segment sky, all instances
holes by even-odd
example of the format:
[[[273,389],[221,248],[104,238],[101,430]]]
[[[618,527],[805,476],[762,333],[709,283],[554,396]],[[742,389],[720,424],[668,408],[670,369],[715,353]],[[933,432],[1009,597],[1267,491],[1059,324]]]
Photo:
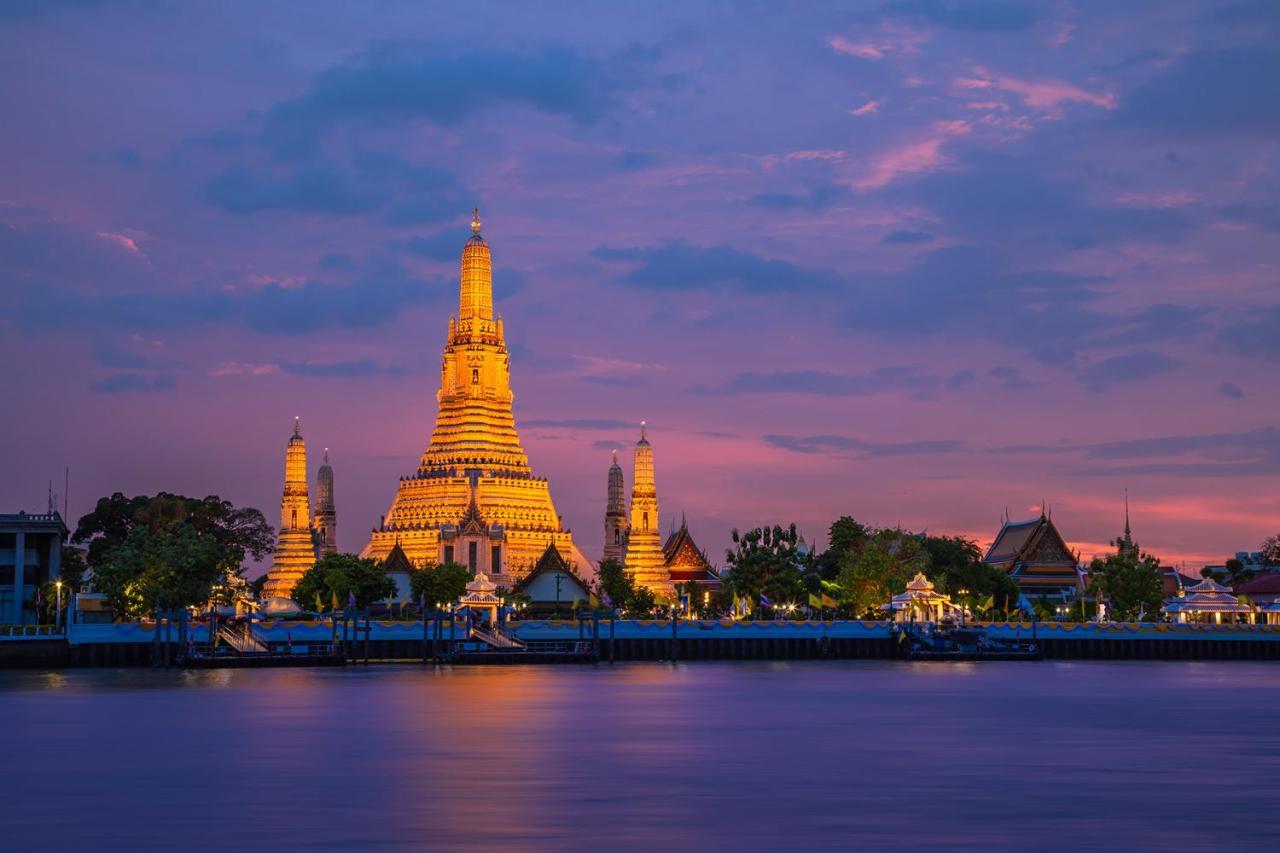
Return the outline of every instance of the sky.
[[[1275,379],[1280,360],[1280,6],[1273,2],[1005,2],[945,0],[821,3],[362,3],[11,0],[0,6],[0,355],[6,365],[0,509],[43,511],[51,479],[75,519],[110,492],[213,494],[278,515],[285,443],[299,415],[314,469],[325,446],[334,460],[340,548],[357,552],[424,448],[433,425],[439,364],[472,207],[480,207],[511,353],[517,422],[530,459],[587,555],[600,550],[610,450],[627,462],[642,419],[649,423],[664,527],[684,513],[700,546],[721,558],[731,528],[793,522],[819,547],[835,517],[991,541],[1005,516],[1032,517],[1047,503],[1059,528],[1087,560],[1121,532],[1127,488],[1136,539],[1170,565],[1215,563],[1280,531],[1280,424]]]

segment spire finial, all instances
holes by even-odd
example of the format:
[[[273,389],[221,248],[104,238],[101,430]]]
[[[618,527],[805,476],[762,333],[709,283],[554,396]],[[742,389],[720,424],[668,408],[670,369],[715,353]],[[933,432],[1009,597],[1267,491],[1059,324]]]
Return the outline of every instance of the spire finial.
[[[300,416],[295,416],[294,428],[293,431],[295,436],[300,436]]]
[[[479,236],[481,228],[481,222],[478,211],[478,207],[473,207],[473,218],[471,224],[474,236]]]

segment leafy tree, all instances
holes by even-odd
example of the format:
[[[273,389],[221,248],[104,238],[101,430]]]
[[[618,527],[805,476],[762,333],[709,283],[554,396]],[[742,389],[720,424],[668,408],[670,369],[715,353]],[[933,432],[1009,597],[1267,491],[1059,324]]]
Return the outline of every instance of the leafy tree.
[[[437,566],[430,566],[414,571],[411,576],[411,590],[415,601],[424,600],[428,607],[438,608],[457,601],[466,592],[466,585],[471,579],[471,574],[466,567],[456,563],[447,563]]]
[[[860,550],[870,537],[871,533],[867,527],[849,516],[842,516],[830,526],[828,534],[828,549],[815,560],[815,567],[821,580],[834,581],[840,571],[840,562],[847,554]],[[819,592],[819,585],[810,585],[810,592]]]
[[[1266,565],[1271,566],[1280,565],[1280,533],[1266,539],[1262,544],[1260,548],[1262,562]]]
[[[362,609],[373,603],[393,596],[396,591],[395,582],[376,561],[350,554],[332,553],[320,558],[295,584],[290,597],[304,607],[319,601],[322,606],[331,606],[336,596],[339,608],[346,608],[350,595],[354,594],[356,607]]]
[[[987,565],[981,561],[981,552],[974,541],[961,536],[924,536],[921,541],[929,556],[929,567],[926,573],[940,590],[954,596],[964,593],[981,601],[989,597],[996,602],[1017,601],[1019,590],[1015,581],[1003,570]]]
[[[1147,619],[1157,618],[1163,601],[1163,592],[1158,558],[1142,552],[1136,545],[1128,546],[1121,540],[1115,540],[1116,552],[1103,559],[1095,558],[1090,565],[1091,586],[1097,595],[1105,595],[1109,600],[1112,617],[1121,621],[1134,621],[1142,614]]]
[[[230,576],[238,576],[247,554],[260,559],[273,548],[272,531],[258,509],[240,508],[216,496],[197,499],[166,493],[128,498],[119,493],[99,500],[94,510],[80,519],[71,541],[87,545],[86,561],[95,591],[104,593],[117,613],[134,618],[151,612],[156,606],[169,609],[205,603],[214,585]]]
[[[726,559],[729,565],[726,582],[730,593],[745,597],[755,603],[763,593],[776,605],[800,601],[805,593],[803,574],[810,562],[794,523],[785,528],[778,526],[756,528],[742,535],[735,529],[731,535],[736,548],[726,551]]]
[[[841,561],[838,582],[840,589],[840,602],[858,616],[864,618],[883,618],[883,607],[893,595],[904,591],[909,580],[918,572],[928,572],[930,557],[920,537],[899,529],[884,529],[874,532],[862,548],[846,553]]]
[[[614,604],[616,608],[625,609],[635,595],[635,586],[633,581],[619,561],[612,559],[604,559],[600,564],[598,571],[599,588]]]

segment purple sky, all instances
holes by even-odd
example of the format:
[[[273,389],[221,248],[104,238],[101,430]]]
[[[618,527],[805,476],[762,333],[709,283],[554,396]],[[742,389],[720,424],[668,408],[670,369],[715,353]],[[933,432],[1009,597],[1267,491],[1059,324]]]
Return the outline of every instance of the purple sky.
[[[686,512],[700,545],[721,556],[730,527],[795,520],[812,540],[837,516],[992,539],[1004,510],[1028,517],[1047,499],[1064,534],[1089,557],[1120,531],[1124,487],[1130,489],[1136,538],[1167,561],[1215,562],[1280,530],[1280,425],[1276,401],[1280,316],[1280,4],[1250,3],[987,2],[927,0],[858,4],[541,4],[64,2],[16,0],[0,5],[0,294],[0,354],[7,366],[1,510],[43,509],[47,482],[72,466],[71,516],[110,491],[215,493],[276,515],[291,418],[300,414],[314,469],[324,446],[333,449],[341,548],[356,551],[423,449],[433,423],[439,354],[457,298],[457,264],[472,204],[481,206],[512,355],[517,414],[527,452],[587,554],[598,553],[610,447],[629,448],[641,418],[650,421],[664,519]]]

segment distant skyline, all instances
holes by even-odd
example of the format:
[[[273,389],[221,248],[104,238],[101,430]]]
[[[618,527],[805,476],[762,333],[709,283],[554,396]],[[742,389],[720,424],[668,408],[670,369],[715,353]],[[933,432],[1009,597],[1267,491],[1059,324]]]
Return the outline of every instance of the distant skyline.
[[[41,510],[70,465],[72,521],[109,492],[217,494],[276,519],[286,442],[299,415],[313,477],[328,446],[335,472],[339,547],[357,552],[428,441],[448,316],[457,310],[457,266],[473,205],[480,208],[511,354],[516,417],[526,451],[585,553],[599,556],[611,449],[627,469],[641,419],[648,421],[664,528],[685,513],[699,545],[721,561],[730,528],[795,521],[811,543],[839,516],[991,541],[1003,516],[1032,517],[1047,500],[1063,533],[1087,560],[1121,532],[1128,487],[1135,539],[1169,564],[1218,562],[1280,531],[1280,427],[1275,378],[1280,362],[1280,5],[1273,2],[1016,3],[949,0],[787,4],[163,3],[146,0],[33,1],[0,4],[0,155],[7,167],[0,191],[0,354],[8,366],[0,511]]]

